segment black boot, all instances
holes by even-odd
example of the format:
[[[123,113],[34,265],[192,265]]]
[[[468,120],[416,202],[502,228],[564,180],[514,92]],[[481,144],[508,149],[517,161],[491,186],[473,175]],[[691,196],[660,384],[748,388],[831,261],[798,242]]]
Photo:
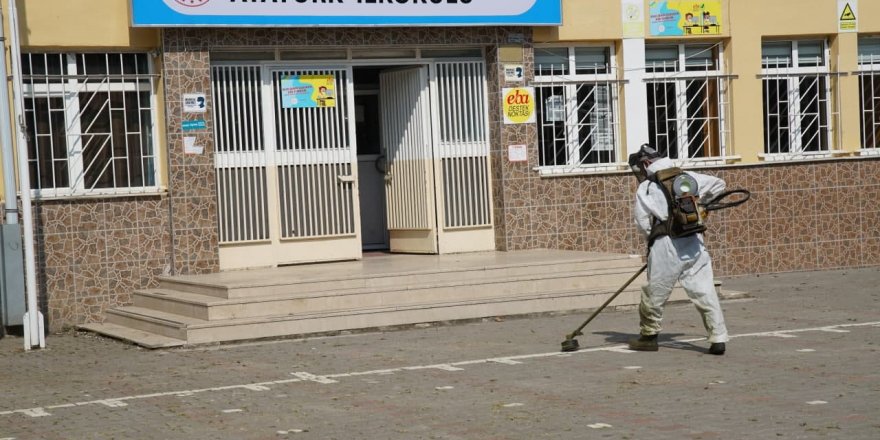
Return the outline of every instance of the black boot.
[[[714,355],[724,355],[724,354],[726,350],[726,344],[724,343],[712,343],[709,348],[708,353]]]
[[[637,351],[658,351],[659,347],[657,341],[658,335],[642,335],[637,339],[631,339],[629,342],[629,349]]]

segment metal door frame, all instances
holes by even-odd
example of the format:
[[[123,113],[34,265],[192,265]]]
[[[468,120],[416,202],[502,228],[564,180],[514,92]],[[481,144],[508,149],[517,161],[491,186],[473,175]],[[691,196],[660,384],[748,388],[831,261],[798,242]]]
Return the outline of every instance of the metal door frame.
[[[358,67],[379,66],[396,67],[427,66],[430,117],[427,129],[431,132],[434,175],[435,225],[440,253],[468,252],[494,249],[494,221],[492,201],[491,161],[487,150],[485,172],[489,220],[487,224],[471,227],[446,227],[445,202],[443,195],[443,181],[440,130],[440,112],[438,76],[438,65],[459,62],[479,62],[482,67],[482,99],[485,104],[485,111],[480,123],[484,124],[487,133],[485,143],[488,151],[490,125],[488,111],[488,66],[484,58],[418,58],[414,59],[384,59],[327,61],[321,60],[273,61],[224,61],[213,63],[210,68],[233,66],[259,66],[261,76],[263,160],[259,160],[259,154],[242,154],[251,157],[255,168],[264,167],[266,199],[272,204],[272,193],[277,197],[275,203],[267,209],[269,229],[277,235],[280,230],[280,204],[277,200],[278,188],[275,101],[271,72],[279,70],[342,70],[346,71],[345,91],[348,110],[345,116],[349,135],[349,151],[353,195],[351,207],[354,220],[354,232],[339,239],[313,238],[288,238],[283,240],[278,237],[242,242],[225,242],[220,245],[220,269],[272,266],[281,264],[353,259],[362,257],[358,180],[357,147],[355,131],[354,86],[353,70]],[[268,244],[285,244],[300,243],[297,250],[274,249],[262,258],[251,251]],[[229,248],[245,247],[244,256],[230,261]],[[220,164],[224,159],[219,153],[214,166],[219,174]],[[278,258],[276,253],[289,253],[294,254],[292,259]],[[212,77],[212,89],[216,85]]]

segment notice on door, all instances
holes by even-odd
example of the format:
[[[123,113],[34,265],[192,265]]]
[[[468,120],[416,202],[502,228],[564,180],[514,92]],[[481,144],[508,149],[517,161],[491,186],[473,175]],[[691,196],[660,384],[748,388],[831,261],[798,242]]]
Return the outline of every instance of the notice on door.
[[[336,107],[336,82],[335,75],[288,75],[281,78],[281,93],[282,107],[290,109],[299,108],[331,108]]]
[[[504,88],[502,93],[503,99],[502,105],[504,121],[505,124],[523,124],[536,122],[535,88],[531,87],[519,87],[517,88]]]

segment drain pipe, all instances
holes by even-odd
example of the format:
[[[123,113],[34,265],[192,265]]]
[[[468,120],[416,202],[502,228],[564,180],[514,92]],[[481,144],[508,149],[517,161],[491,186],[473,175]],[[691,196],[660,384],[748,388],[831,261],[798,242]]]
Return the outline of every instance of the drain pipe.
[[[29,350],[37,346],[45,348],[45,330],[43,316],[38,307],[36,286],[35,261],[35,253],[28,155],[28,146],[25,134],[22,86],[21,59],[19,38],[18,15],[15,0],[8,0],[10,46],[10,55],[12,67],[13,88],[14,96],[13,102],[15,119],[17,123],[16,137],[17,141],[20,194],[22,205],[22,221],[24,248],[27,312],[24,316],[24,350]]]
[[[5,80],[0,83],[0,136],[0,142],[2,150],[3,165],[5,221],[6,224],[18,224],[17,194],[16,190],[14,150],[12,134],[11,117],[9,107],[10,99],[7,82]],[[2,6],[0,4],[0,42],[4,50],[6,42]],[[0,65],[0,78],[4,79],[8,78],[7,65],[4,58]],[[5,56],[6,50],[1,52]]]

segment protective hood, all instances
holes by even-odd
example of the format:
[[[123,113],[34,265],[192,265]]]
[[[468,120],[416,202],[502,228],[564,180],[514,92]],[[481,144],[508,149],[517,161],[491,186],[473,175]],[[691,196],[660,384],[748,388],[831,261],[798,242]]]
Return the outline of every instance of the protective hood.
[[[647,173],[649,177],[654,175],[659,171],[675,167],[674,162],[670,159],[665,157],[655,160],[647,169]]]

